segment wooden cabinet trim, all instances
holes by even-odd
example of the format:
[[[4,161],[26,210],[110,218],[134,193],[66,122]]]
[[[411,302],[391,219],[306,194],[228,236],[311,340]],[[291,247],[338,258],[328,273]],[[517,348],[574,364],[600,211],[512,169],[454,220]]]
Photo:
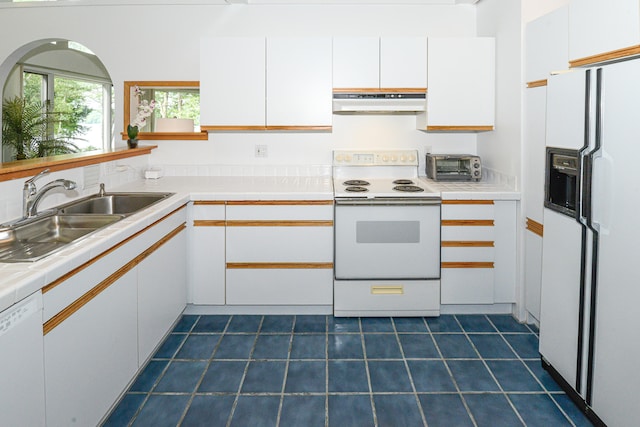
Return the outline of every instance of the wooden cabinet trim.
[[[226,201],[216,200],[207,201],[209,200],[197,200],[193,202],[194,207],[195,206],[206,206],[221,205],[225,205]]]
[[[494,241],[441,241],[441,247],[495,247]]]
[[[471,132],[478,132],[493,131],[495,126],[491,125],[444,125],[428,125],[426,128],[427,131],[448,131]]]
[[[265,126],[257,125],[202,125],[201,130],[206,132],[227,131],[231,132],[240,131],[332,131],[332,126],[322,125],[295,126],[279,125],[278,126],[272,125]]]
[[[333,269],[333,263],[295,262],[289,263],[281,262],[283,263],[273,262],[238,262],[236,263],[226,263],[226,268],[229,269]]]
[[[44,294],[50,291],[62,283],[78,273],[114,251],[137,237],[146,231],[182,209],[186,208],[186,204],[169,213],[155,222],[118,243],[95,257],[66,273],[43,287],[41,292]]]
[[[17,161],[0,163],[0,182],[32,176],[47,168],[52,172],[60,171],[132,157],[150,154],[153,149],[157,148],[156,144],[147,146],[139,146],[133,149],[124,148],[111,151],[95,151],[61,155]]]
[[[226,226],[226,221],[224,220],[194,220],[193,222],[193,226],[198,227],[209,227],[222,226]]]
[[[442,199],[441,204],[446,205],[494,205],[494,201],[492,200],[443,200]]]
[[[186,228],[186,223],[183,223],[162,238],[108,277],[55,315],[43,324],[43,334],[46,335],[85,305],[105,290],[123,276],[134,268],[141,262]]]
[[[334,201],[332,200],[241,200],[235,201],[227,201],[226,204],[230,206],[249,206],[256,205],[273,206],[308,205],[333,205]]]
[[[571,68],[582,67],[604,62],[610,61],[636,55],[640,55],[640,45],[634,45],[632,46],[603,53],[569,61],[569,65]]]
[[[333,227],[333,220],[229,220],[225,222],[227,226],[244,227],[307,227],[320,226]]]
[[[526,86],[527,88],[531,88],[542,87],[547,86],[548,82],[547,79],[543,79],[539,80],[527,82]]]
[[[441,220],[441,225],[444,226],[494,226],[494,220]]]
[[[532,219],[527,217],[526,220],[526,229],[541,237],[543,237],[543,224],[540,223]]]
[[[441,268],[460,268],[464,269],[479,268],[486,268],[490,269],[494,268],[494,262],[441,262]]]

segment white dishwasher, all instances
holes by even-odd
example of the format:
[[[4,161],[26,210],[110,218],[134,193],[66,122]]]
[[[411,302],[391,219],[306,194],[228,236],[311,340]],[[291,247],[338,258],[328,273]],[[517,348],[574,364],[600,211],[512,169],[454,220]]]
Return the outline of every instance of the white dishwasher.
[[[44,371],[43,333],[42,328],[42,295],[39,291],[13,305],[0,313],[0,396],[0,426],[45,426]]]

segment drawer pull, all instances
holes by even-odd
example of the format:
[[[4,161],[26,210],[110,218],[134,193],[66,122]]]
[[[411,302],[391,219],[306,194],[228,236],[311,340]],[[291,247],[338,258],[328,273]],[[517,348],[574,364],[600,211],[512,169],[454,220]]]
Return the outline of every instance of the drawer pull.
[[[376,295],[400,295],[404,294],[404,288],[401,284],[397,286],[371,286],[371,294]]]

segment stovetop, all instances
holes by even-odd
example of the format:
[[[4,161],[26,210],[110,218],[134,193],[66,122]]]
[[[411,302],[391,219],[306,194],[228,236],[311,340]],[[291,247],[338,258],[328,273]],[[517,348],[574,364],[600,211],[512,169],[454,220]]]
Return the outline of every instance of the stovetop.
[[[370,150],[354,151],[336,150],[333,157],[334,193],[335,198],[428,198],[439,197],[439,192],[429,187],[418,175],[418,155],[417,150]]]

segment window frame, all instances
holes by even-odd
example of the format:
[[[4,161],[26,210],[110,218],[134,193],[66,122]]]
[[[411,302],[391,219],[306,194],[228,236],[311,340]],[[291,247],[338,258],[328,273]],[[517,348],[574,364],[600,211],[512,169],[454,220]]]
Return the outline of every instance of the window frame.
[[[121,134],[123,140],[129,139],[126,131],[131,117],[132,106],[131,91],[132,87],[137,86],[144,91],[145,88],[199,88],[201,82],[197,81],[124,81],[124,93],[123,100],[124,104],[123,113],[123,130]],[[139,140],[208,140],[208,133],[202,130],[199,132],[139,132],[137,138]]]

